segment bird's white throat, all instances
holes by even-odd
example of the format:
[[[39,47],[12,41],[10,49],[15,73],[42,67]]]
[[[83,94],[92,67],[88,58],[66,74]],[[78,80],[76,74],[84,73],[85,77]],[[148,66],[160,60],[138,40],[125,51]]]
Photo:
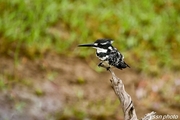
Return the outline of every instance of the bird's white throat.
[[[99,48],[94,48],[97,49],[97,53],[106,53],[107,51],[107,49]]]

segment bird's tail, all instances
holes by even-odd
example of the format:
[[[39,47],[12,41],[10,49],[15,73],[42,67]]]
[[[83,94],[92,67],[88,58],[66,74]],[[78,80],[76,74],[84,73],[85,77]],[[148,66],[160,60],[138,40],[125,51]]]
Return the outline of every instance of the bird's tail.
[[[123,61],[124,62],[122,62],[117,66],[116,67],[120,69],[124,69],[128,67],[130,68],[130,66]]]
[[[124,62],[124,63],[126,66],[127,67],[131,68],[130,67],[130,66]]]

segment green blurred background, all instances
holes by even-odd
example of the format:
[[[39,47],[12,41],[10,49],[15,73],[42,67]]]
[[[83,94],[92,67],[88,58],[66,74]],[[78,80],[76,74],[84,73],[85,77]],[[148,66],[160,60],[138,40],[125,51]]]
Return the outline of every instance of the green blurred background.
[[[25,54],[31,57],[35,57],[35,53],[43,54],[48,50],[56,51],[61,54],[71,54],[71,50],[75,48],[78,43],[94,42],[97,38],[111,38],[115,40],[114,44],[119,49],[124,52],[127,60],[141,70],[145,70],[149,69],[151,71],[161,68],[168,68],[179,69],[180,64],[179,60],[180,42],[180,5],[178,4],[178,0],[168,0],[164,1],[160,0],[148,1],[150,0],[134,1],[129,0],[115,1],[112,0],[104,1],[97,0],[87,1],[59,0],[47,1],[40,0],[34,1],[29,0],[25,1],[19,0],[6,0],[8,1],[1,0],[0,9],[0,18],[1,46],[0,52],[8,54],[11,49],[11,45],[14,41],[16,43],[15,48],[16,54],[21,54],[19,49],[24,48]],[[87,57],[91,54],[95,54],[92,52],[85,52],[82,50],[75,55]],[[136,65],[137,61],[140,64]]]
[[[180,48],[180,7],[179,0],[140,0],[136,1],[130,0],[107,0],[105,1],[97,0],[32,0],[0,0],[0,57],[3,57],[12,59],[15,65],[21,64],[20,58],[25,56],[29,60],[35,60],[42,59],[48,53],[56,53],[57,56],[70,57],[77,57],[82,58],[86,61],[90,62],[91,57],[95,58],[94,51],[90,49],[77,49],[77,44],[94,42],[97,38],[108,38],[115,39],[113,45],[119,49],[124,55],[127,62],[137,74],[142,73],[152,77],[155,76],[161,75],[163,71],[169,71],[170,73],[179,72],[180,68],[180,54],[179,56]],[[2,81],[1,90],[5,86]],[[39,94],[40,91],[35,91]],[[4,75],[2,72],[0,76]],[[93,69],[96,63],[94,63]]]

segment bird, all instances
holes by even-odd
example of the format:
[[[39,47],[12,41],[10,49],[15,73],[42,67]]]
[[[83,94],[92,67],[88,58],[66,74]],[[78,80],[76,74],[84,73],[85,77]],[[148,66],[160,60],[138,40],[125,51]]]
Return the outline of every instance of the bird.
[[[83,44],[79,44],[78,47],[91,47],[96,49],[96,55],[100,60],[101,61],[98,65],[99,67],[103,67],[107,69],[108,70],[110,70],[110,68],[115,67],[121,70],[127,68],[127,67],[131,68],[130,67],[124,60],[124,56],[117,50],[118,49],[112,46],[113,41],[112,39],[102,38],[101,39],[97,39],[94,43]]]

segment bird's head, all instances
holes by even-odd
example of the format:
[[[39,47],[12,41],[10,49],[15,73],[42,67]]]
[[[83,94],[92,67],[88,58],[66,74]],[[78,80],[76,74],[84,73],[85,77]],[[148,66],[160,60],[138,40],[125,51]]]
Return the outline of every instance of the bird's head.
[[[112,46],[113,40],[111,39],[98,39],[93,43],[85,44],[81,44],[77,46],[80,47],[92,47],[98,50],[99,49],[105,49],[106,50],[110,48],[110,46],[112,50]]]

